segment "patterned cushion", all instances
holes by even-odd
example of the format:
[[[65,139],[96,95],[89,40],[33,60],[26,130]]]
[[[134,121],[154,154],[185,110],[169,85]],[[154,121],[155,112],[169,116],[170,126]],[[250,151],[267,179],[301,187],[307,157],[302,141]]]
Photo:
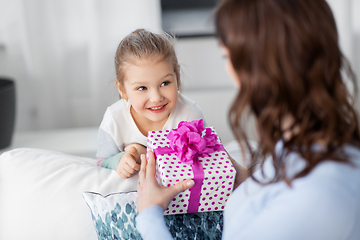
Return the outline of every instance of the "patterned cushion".
[[[213,211],[211,212],[205,212],[182,214],[172,215],[168,215],[164,216],[166,224],[169,228],[169,230],[173,237],[178,240],[206,239],[212,240],[221,239],[222,234],[223,218],[223,211]]]
[[[87,203],[91,210],[93,220],[98,236],[98,240],[123,239],[142,239],[135,226],[135,220],[137,213],[136,207],[137,193],[135,192],[123,193],[116,193],[105,196],[105,197],[97,193],[85,192],[83,195]],[[196,239],[208,239],[210,240],[221,239],[223,222],[223,211],[216,211],[214,212],[207,212],[171,215],[164,216],[166,224],[169,228],[170,232],[174,238],[179,240]]]

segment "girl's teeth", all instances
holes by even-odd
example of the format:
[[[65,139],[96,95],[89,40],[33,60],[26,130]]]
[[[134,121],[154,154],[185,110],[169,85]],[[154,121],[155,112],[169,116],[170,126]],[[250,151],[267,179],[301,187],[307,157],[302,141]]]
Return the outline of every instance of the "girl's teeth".
[[[154,110],[157,110],[163,108],[163,106],[159,107],[153,108],[150,109]]]

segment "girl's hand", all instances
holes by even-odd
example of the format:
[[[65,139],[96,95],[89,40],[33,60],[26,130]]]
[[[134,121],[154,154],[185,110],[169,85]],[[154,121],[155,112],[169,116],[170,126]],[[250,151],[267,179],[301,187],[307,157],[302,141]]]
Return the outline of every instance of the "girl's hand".
[[[126,152],[128,152],[129,151],[131,147],[135,147],[139,154],[140,157],[140,154],[146,154],[146,147],[145,147],[142,145],[137,143],[133,143],[128,145],[124,148],[125,153]],[[139,162],[140,164],[140,161]]]
[[[140,170],[140,155],[137,149],[133,146],[131,146],[128,150],[121,158],[117,167],[117,172],[121,177],[125,179],[130,177],[136,172]]]
[[[177,194],[190,188],[195,185],[193,180],[187,180],[180,182],[170,187],[164,187],[159,185],[155,177],[155,157],[151,150],[148,154],[148,162],[146,159],[145,155],[141,155],[141,168],[139,174],[139,178],[137,190],[138,192],[138,209],[139,213],[148,207],[155,205],[159,205],[165,210],[170,202]]]

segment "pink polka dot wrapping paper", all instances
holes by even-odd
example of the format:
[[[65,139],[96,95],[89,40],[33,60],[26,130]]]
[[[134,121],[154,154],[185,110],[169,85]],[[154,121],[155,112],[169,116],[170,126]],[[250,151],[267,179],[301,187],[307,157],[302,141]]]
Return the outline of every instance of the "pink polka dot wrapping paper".
[[[222,150],[223,151],[216,151],[207,155],[206,157],[197,157],[203,170],[202,185],[195,185],[200,192],[199,202],[195,202],[198,206],[195,212],[220,211],[224,209],[227,201],[231,194],[233,187],[236,171],[231,162],[226,152]],[[173,185],[180,181],[188,179],[194,179],[195,175],[199,177],[197,173],[193,169],[192,165],[183,163],[179,159],[175,153],[156,154],[156,177],[159,184],[168,187]],[[189,189],[177,195],[170,203],[164,213],[165,215],[176,214],[183,214],[189,212],[189,204],[194,204],[190,194],[192,194]],[[169,134],[170,130],[164,130],[162,131],[153,131],[149,132],[147,142],[147,149],[156,152],[156,148],[169,147],[171,141],[165,137]],[[217,134],[213,128],[212,128],[213,133]]]

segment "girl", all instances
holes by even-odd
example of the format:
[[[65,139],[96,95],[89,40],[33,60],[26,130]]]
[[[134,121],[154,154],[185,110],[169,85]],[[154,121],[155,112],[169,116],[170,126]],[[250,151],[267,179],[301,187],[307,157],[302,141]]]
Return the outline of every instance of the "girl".
[[[238,140],[247,139],[239,118],[248,106],[256,118],[260,142],[259,152],[253,154],[253,158],[271,156],[264,161],[260,170],[254,173],[243,168],[233,161],[234,165],[237,169],[236,183],[240,184],[233,193],[225,209],[224,218],[223,239],[328,239],[360,239],[360,137],[357,113],[351,103],[351,98],[341,74],[342,68],[348,71],[350,78],[354,79],[350,69],[338,46],[338,38],[335,20],[329,7],[325,0],[223,0],[216,12],[216,24],[220,42],[228,59],[227,70],[237,84],[239,92],[230,110],[229,117]],[[194,185],[191,179],[169,188],[161,188],[154,179],[154,155],[150,153],[148,163],[142,160],[138,188],[138,209],[141,213],[137,218],[137,228],[146,239],[167,239],[171,238],[165,226],[162,214],[168,203],[176,194]]]
[[[176,128],[180,121],[191,121],[205,118],[198,105],[179,93],[180,85],[180,69],[174,48],[169,40],[165,35],[157,34],[139,28],[123,39],[120,43],[116,52],[115,61],[116,77],[115,82],[120,95],[121,99],[107,108],[99,129],[97,158],[99,159],[98,165],[116,170],[121,177],[128,178],[140,169],[140,154],[146,153],[147,133],[151,130],[163,130]]]

